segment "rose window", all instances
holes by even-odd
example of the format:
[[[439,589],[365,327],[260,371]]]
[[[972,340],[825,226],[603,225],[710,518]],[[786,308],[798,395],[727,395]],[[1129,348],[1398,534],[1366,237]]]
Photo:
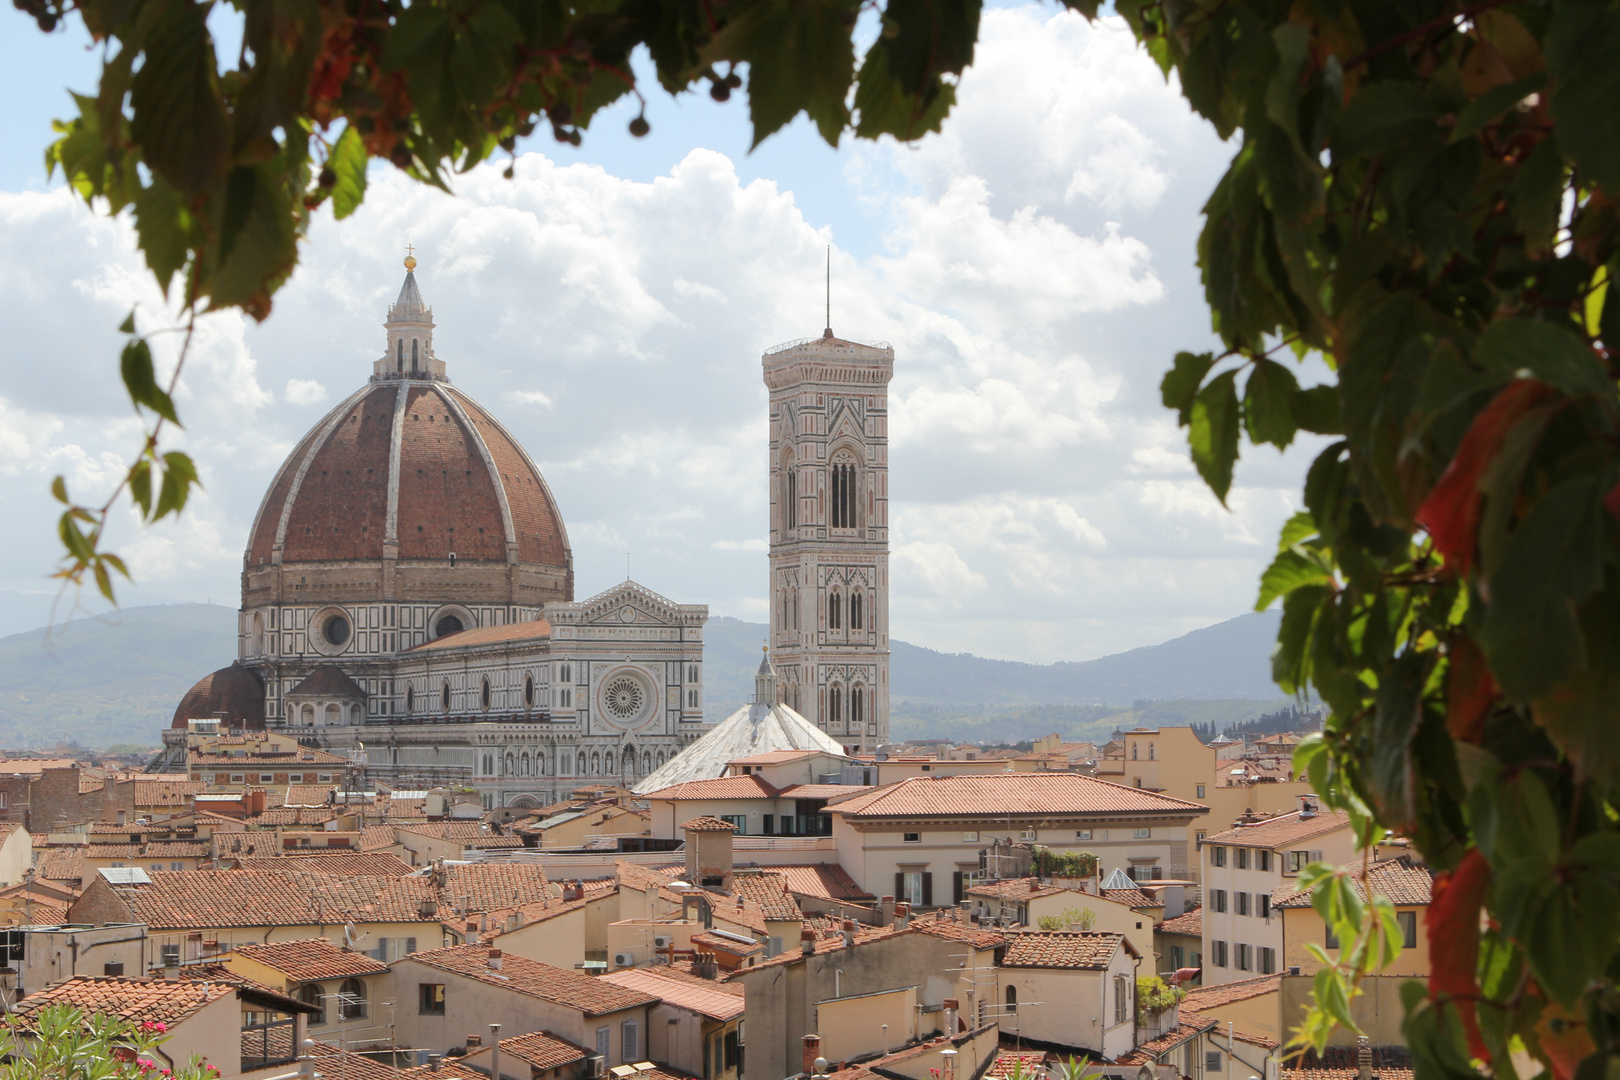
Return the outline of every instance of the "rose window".
[[[628,677],[622,677],[610,682],[604,693],[604,703],[609,712],[615,717],[621,720],[628,720],[640,712],[644,699],[643,690],[637,681]]]

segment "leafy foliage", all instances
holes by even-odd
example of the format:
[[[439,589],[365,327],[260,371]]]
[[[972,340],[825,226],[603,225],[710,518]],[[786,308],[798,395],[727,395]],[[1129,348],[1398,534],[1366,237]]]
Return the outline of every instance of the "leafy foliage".
[[[1186,995],[1187,991],[1179,987],[1171,987],[1159,975],[1139,976],[1136,983],[1137,1008],[1139,1013],[1150,1014],[1162,1013],[1178,1004]]]
[[[1046,931],[1055,931],[1066,930],[1073,926],[1078,926],[1081,931],[1090,931],[1095,923],[1096,913],[1088,908],[1078,908],[1070,906],[1065,908],[1056,915],[1041,916],[1036,920],[1040,929]]]
[[[1083,878],[1091,876],[1097,872],[1099,863],[1096,855],[1089,852],[1061,852],[1037,845],[1032,854],[1032,871],[1040,878]]]
[[[46,1005],[24,1021],[9,1015],[0,1030],[0,1080],[212,1080],[220,1075],[219,1069],[198,1058],[185,1065],[165,1066],[161,1046],[167,1039],[165,1024],[87,1013],[66,1004]]]

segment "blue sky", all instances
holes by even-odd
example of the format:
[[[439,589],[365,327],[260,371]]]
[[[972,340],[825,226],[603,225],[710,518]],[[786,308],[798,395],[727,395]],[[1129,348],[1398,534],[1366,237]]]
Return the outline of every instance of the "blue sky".
[[[914,146],[862,143],[829,149],[802,120],[749,154],[745,102],[649,93],[650,138],[628,136],[629,103],[600,116],[579,150],[538,137],[521,146],[515,181],[484,168],[457,180],[455,198],[424,189],[377,164],[365,206],[349,221],[314,223],[297,273],[262,326],[228,313],[210,320],[186,373],[178,441],[204,461],[206,490],[182,522],[141,533],[120,519],[114,542],[135,560],[140,583],[129,599],[234,599],[244,537],[269,479],[296,439],[369,374],[406,242],[417,245],[420,284],[440,323],[435,342],[457,384],[499,414],[545,471],[570,529],[581,597],[622,578],[627,548],[638,580],[676,599],[752,620],[765,618],[765,394],[757,367],[762,348],[821,330],[823,258],[832,246],[834,328],[851,337],[892,340],[893,635],[935,648],[1038,661],[1082,659],[1163,640],[1248,610],[1279,525],[1294,509],[1311,446],[1248,453],[1226,511],[1193,475],[1173,420],[1158,403],[1158,382],[1175,350],[1212,344],[1194,257],[1200,207],[1230,155],[1113,19],[1094,25],[1052,6],[1002,5],[987,12],[979,52],[943,132]],[[96,59],[66,33],[44,39],[17,15],[0,36],[0,87],[20,106],[0,116],[0,312],[21,362],[0,394],[0,512],[15,524],[0,536],[0,593],[42,594],[53,555],[48,482],[59,471],[87,495],[112,482],[136,435],[112,378],[119,320],[136,303],[147,327],[166,318],[122,222],[102,219],[45,183],[40,155],[65,85],[92,86]]]

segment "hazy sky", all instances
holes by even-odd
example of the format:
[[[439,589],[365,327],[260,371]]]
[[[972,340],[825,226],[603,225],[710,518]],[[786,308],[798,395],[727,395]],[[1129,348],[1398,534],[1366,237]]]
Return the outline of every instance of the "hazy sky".
[[[1232,151],[1197,120],[1116,20],[1094,25],[1046,5],[988,10],[978,55],[943,133],[916,146],[866,143],[830,150],[801,122],[748,156],[745,104],[649,93],[653,136],[639,143],[624,133],[629,106],[601,116],[579,150],[537,138],[521,148],[513,182],[486,168],[458,179],[455,198],[413,185],[379,164],[363,209],[344,223],[319,219],[270,320],[257,326],[231,312],[206,321],[179,395],[186,431],[175,439],[201,460],[206,488],[180,522],[140,534],[121,520],[116,540],[140,579],[126,603],[180,598],[234,603],[244,538],[264,488],[296,439],[367,376],[385,341],[380,322],[400,283],[405,243],[417,245],[419,286],[437,317],[436,347],[455,383],[502,417],[546,473],[568,525],[582,598],[624,577],[626,550],[636,579],[680,601],[763,622],[766,614],[766,397],[758,363],[763,348],[822,329],[822,262],[831,244],[833,329],[849,337],[892,341],[893,635],[932,648],[1030,660],[1084,659],[1162,640],[1248,610],[1279,524],[1296,507],[1306,452],[1249,451],[1227,512],[1201,486],[1156,388],[1175,350],[1212,344],[1194,258],[1199,208]],[[144,328],[165,325],[164,305],[133,250],[130,224],[97,216],[44,178],[40,152],[67,100],[44,86],[94,87],[94,58],[65,34],[45,40],[14,13],[0,37],[0,83],[19,107],[0,117],[0,324],[6,328],[7,380],[0,387],[0,591],[41,592],[56,552],[48,481],[60,471],[86,496],[107,487],[138,438],[116,378],[117,323],[137,303]]]

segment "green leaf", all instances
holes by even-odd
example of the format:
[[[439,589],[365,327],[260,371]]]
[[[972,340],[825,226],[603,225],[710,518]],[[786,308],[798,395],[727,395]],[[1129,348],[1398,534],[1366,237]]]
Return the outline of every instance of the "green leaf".
[[[335,219],[341,220],[353,213],[363,201],[367,179],[366,173],[369,156],[357,129],[349,125],[334,144],[327,163],[337,178],[332,194]]]
[[[1233,467],[1238,455],[1239,409],[1235,386],[1236,370],[1217,375],[1196,395],[1191,412],[1188,438],[1193,461],[1203,479],[1224,505],[1231,483]]]
[[[154,176],[153,182],[136,196],[134,215],[139,244],[149,268],[167,296],[174,275],[184,268],[190,254],[191,239],[187,233],[192,219],[174,188],[160,176]],[[133,333],[132,316],[131,329],[124,332]]]
[[[1505,380],[1525,372],[1573,397],[1591,396],[1613,397],[1614,388],[1595,353],[1575,332],[1564,325],[1521,318],[1501,318],[1491,323],[1480,336],[1474,348],[1474,360]]]
[[[808,113],[830,145],[836,145],[850,117],[845,102],[855,71],[855,56],[850,31],[858,9],[848,0],[744,0],[728,7],[728,20],[705,51],[705,58],[748,64],[748,93],[754,148],[802,111]]]
[[[1562,3],[1553,6],[1544,45],[1547,67],[1553,86],[1550,106],[1560,145],[1584,174],[1610,191],[1620,190],[1620,113],[1613,105],[1620,97],[1620,66],[1614,59],[1620,52],[1620,12],[1602,3]]]
[[[59,475],[54,477],[51,483],[50,490],[53,497],[58,501],[64,504],[68,504],[69,500],[64,477]]]
[[[937,132],[955,102],[955,88],[937,77],[918,92],[910,93],[893,77],[889,52],[879,40],[867,53],[862,62],[857,80],[854,103],[858,116],[855,130],[859,137],[875,139],[885,134],[904,140],[914,139],[931,132]]]
[[[275,183],[273,165],[236,168],[232,173],[222,229],[222,255],[208,279],[207,291],[214,307],[240,306],[256,319],[264,319],[270,312],[270,294],[291,271],[297,260],[295,220],[286,190]]]
[[[120,364],[122,378],[128,394],[133,404],[146,407],[164,419],[178,425],[178,420],[173,403],[169,395],[156,381],[154,366],[149,347],[143,339],[136,339],[129,342],[122,351]]]
[[[1250,438],[1255,444],[1270,443],[1283,450],[1291,443],[1297,430],[1292,411],[1292,404],[1298,392],[1297,381],[1288,369],[1275,361],[1263,357],[1256,360],[1245,387],[1243,410],[1245,424]]]
[[[132,79],[130,100],[133,112],[131,130],[141,149],[142,161],[184,195],[192,196],[216,186],[223,176],[230,153],[229,125],[218,82],[215,48],[205,23],[213,4],[176,0],[154,0],[162,6],[145,44],[144,63]]]
[[[1260,592],[1256,602],[1255,611],[1264,610],[1279,597],[1286,596],[1299,588],[1310,585],[1325,584],[1332,581],[1330,571],[1318,557],[1301,549],[1296,548],[1280,552],[1262,575]]]
[[[1485,126],[1516,106],[1532,93],[1541,89],[1546,83],[1546,72],[1536,72],[1523,78],[1487,90],[1460,112],[1449,141],[1456,142],[1476,135]]]
[[[1318,527],[1310,512],[1300,511],[1292,515],[1284,524],[1279,536],[1278,551],[1285,551],[1317,534]]]
[[[1566,181],[1564,164],[1559,148],[1558,136],[1554,132],[1541,140],[1518,170],[1511,186],[1513,218],[1525,236],[1527,252],[1536,257],[1545,257],[1553,248]]]
[[[1331,143],[1335,164],[1357,156],[1379,153],[1389,150],[1405,139],[1416,134],[1437,133],[1436,121],[1440,112],[1418,83],[1385,81],[1363,86],[1340,114]]]
[[[1299,429],[1321,435],[1337,435],[1343,433],[1343,426],[1339,417],[1339,392],[1337,386],[1329,383],[1299,390],[1294,394],[1291,404],[1291,412]]]
[[[1161,397],[1165,407],[1178,410],[1179,426],[1186,426],[1190,423],[1193,401],[1205,377],[1215,361],[1212,353],[1195,354],[1182,352],[1176,355],[1173,368],[1164,377],[1161,383]]]
[[[119,332],[126,334],[135,334],[135,309],[132,308],[129,314],[119,327]]]

